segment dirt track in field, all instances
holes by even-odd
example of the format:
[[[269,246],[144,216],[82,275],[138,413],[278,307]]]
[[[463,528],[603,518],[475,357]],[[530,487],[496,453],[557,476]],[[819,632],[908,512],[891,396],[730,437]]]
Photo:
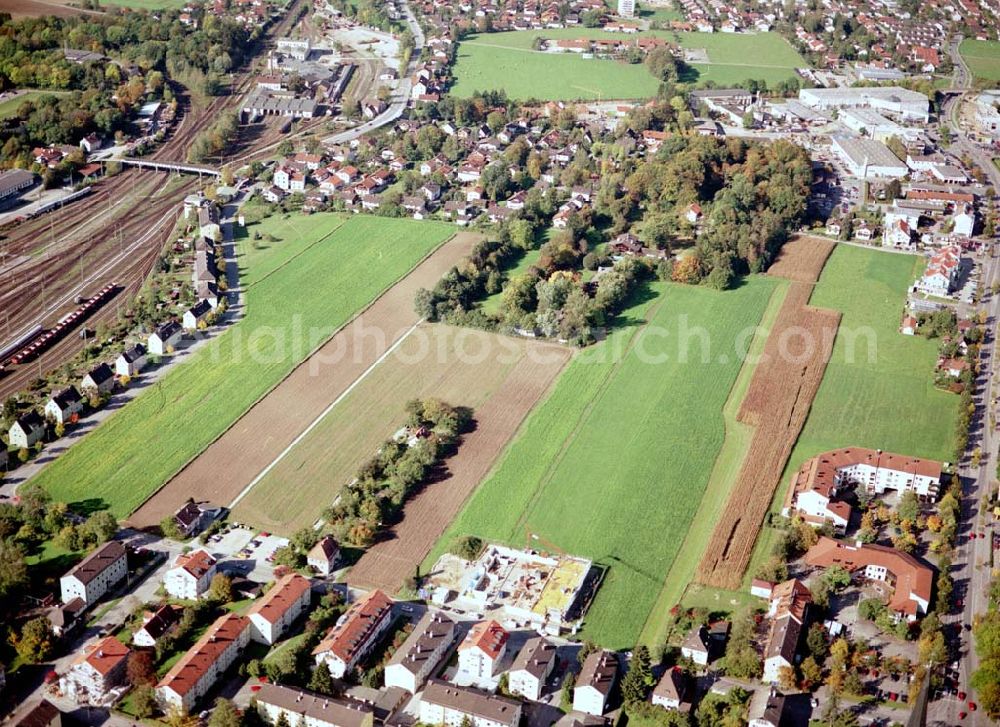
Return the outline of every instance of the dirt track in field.
[[[464,437],[456,454],[446,462],[447,476],[426,487],[405,504],[403,519],[390,529],[381,540],[367,550],[349,572],[347,578],[349,585],[366,588],[378,587],[394,593],[401,588],[459,512],[466,500],[485,477],[526,416],[551,387],[572,352],[549,345],[550,351],[561,352],[562,360],[555,366],[553,361],[533,361],[531,355],[522,359],[501,386],[475,411],[476,429]]]
[[[336,399],[418,321],[412,307],[415,293],[420,287],[431,288],[445,272],[465,256],[480,236],[463,231],[447,241],[417,266],[412,272],[383,294],[337,333],[313,355],[297,367],[206,449],[141,506],[127,521],[134,527],[154,527],[166,516],[175,512],[188,498],[205,499],[227,506],[272,462]]]
[[[5,0],[0,5],[0,11],[11,13],[13,18],[36,17],[48,15],[52,15],[65,17],[84,14],[103,14],[98,11],[90,11],[75,7],[70,7],[68,2],[61,2],[57,0]]]
[[[740,588],[756,539],[792,450],[804,424],[831,354],[840,318],[840,312],[810,307],[807,302],[834,243],[816,238],[800,238],[785,245],[781,256],[768,273],[793,280],[737,416],[739,421],[756,427],[736,481],[697,570],[696,579],[705,585],[733,590]]]

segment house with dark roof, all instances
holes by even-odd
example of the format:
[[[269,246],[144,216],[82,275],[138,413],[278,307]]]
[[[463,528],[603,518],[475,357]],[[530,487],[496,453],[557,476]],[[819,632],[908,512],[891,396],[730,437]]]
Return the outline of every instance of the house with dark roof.
[[[89,608],[110,590],[119,584],[127,576],[127,559],[126,550],[122,543],[112,540],[101,545],[60,578],[61,600],[68,604],[76,598],[81,599]]]
[[[29,448],[44,437],[46,430],[45,422],[37,411],[32,410],[17,418],[8,431],[10,445],[19,448]]]
[[[182,340],[183,334],[183,330],[180,325],[175,321],[171,320],[159,326],[148,338],[147,343],[149,352],[155,355],[162,356],[172,352]]]
[[[136,344],[125,349],[116,360],[115,366],[117,375],[123,377],[132,377],[138,374],[147,365],[147,353],[145,347],[141,344]]]
[[[542,637],[533,637],[527,641],[518,653],[508,673],[509,691],[513,694],[519,694],[528,699],[535,701],[540,699],[547,680],[555,667],[557,661],[555,644]]]
[[[466,719],[475,727],[518,727],[522,714],[522,704],[518,701],[468,687],[460,687],[441,680],[431,679],[424,690],[421,700],[419,722],[426,724],[461,725]]]
[[[46,617],[54,634],[60,637],[67,635],[76,629],[81,623],[80,617],[88,605],[80,598],[74,598],[68,603],[56,605],[46,613]]]
[[[212,310],[212,307],[207,300],[201,300],[183,314],[182,324],[184,329],[190,331],[196,330],[207,324],[207,319]]]
[[[45,406],[45,414],[48,419],[60,424],[68,423],[83,410],[83,399],[77,388],[71,385],[66,388],[53,394]]]
[[[160,606],[156,611],[144,613],[142,626],[133,633],[132,642],[136,647],[155,647],[161,638],[172,630],[179,622],[183,611],[181,607],[171,604]]]
[[[114,384],[114,372],[108,364],[102,362],[94,367],[85,375],[81,381],[81,391],[86,395],[102,394],[112,391]]]
[[[573,709],[590,715],[602,715],[607,707],[607,703],[618,677],[619,665],[617,657],[614,653],[603,650],[599,650],[588,655],[582,667],[574,688],[573,701]]]
[[[374,727],[374,712],[371,708],[356,701],[335,698],[292,687],[264,683],[254,695],[260,717],[268,724],[277,724],[282,716],[289,725],[307,725],[311,727]]]
[[[455,623],[441,612],[428,610],[417,623],[413,630],[385,667],[384,677],[386,686],[402,688],[414,695],[419,690],[450,648],[455,635]]]
[[[340,554],[340,548],[335,538],[331,535],[325,535],[310,549],[307,555],[307,565],[312,568],[320,575],[327,577],[335,570]]]
[[[54,705],[45,698],[37,702],[33,702],[14,715],[11,727],[62,727],[62,712]]]
[[[686,675],[678,666],[667,669],[658,681],[652,693],[651,702],[655,705],[661,706],[668,710],[689,711],[691,706],[687,699],[690,686]]]
[[[212,522],[222,515],[223,509],[206,502],[196,502],[190,498],[173,517],[178,530],[183,537],[191,537],[198,534]]]

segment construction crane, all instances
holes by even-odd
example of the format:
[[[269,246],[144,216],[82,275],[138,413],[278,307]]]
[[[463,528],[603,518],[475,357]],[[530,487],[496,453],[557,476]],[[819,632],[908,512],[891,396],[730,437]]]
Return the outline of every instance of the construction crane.
[[[556,553],[561,556],[566,555],[566,551],[560,548],[537,533],[531,532],[529,528],[525,525],[525,536],[526,548],[531,549],[535,549],[535,544],[540,544],[545,550]]]

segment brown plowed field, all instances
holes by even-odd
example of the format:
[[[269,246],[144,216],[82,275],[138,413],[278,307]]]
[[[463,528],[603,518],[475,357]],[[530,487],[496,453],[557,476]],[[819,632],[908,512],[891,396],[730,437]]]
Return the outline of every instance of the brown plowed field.
[[[548,354],[545,361],[535,361],[529,356],[521,360],[499,388],[475,411],[476,429],[464,437],[456,454],[446,462],[447,473],[444,478],[426,487],[405,504],[403,518],[378,542],[366,551],[348,573],[348,582],[353,586],[369,588],[378,587],[393,593],[400,589],[456,516],[466,500],[485,477],[526,416],[550,388],[570,355],[570,350],[562,349],[556,355]]]
[[[70,7],[68,2],[61,2],[57,0],[5,0],[0,6],[0,11],[11,13],[13,18],[36,17],[51,15],[65,17],[84,14],[102,14],[97,11],[84,10],[77,7]]]
[[[768,270],[769,275],[788,279],[794,281],[813,283],[817,281],[827,259],[836,245],[834,241],[824,238],[805,235],[800,235],[784,244],[778,258]]]
[[[698,567],[696,579],[705,585],[734,590],[739,589],[758,534],[792,449],[802,429],[831,354],[840,318],[839,312],[809,307],[808,302],[815,281],[830,250],[800,238],[787,246],[792,248],[769,271],[774,275],[776,269],[796,281],[792,283],[766,345],[738,414],[739,421],[756,427],[735,484]]]
[[[333,402],[418,321],[412,305],[417,289],[433,287],[443,274],[469,252],[478,237],[476,233],[462,232],[451,238],[425,259],[406,277],[386,292],[337,333],[312,356],[302,363],[204,451],[140,507],[129,519],[131,526],[142,527],[156,526],[166,515],[175,512],[188,497],[209,498],[214,502],[228,506],[270,464]]]
[[[570,353],[565,347],[530,340],[505,337],[481,331],[434,324],[422,324],[327,413],[308,434],[261,478],[233,510],[234,518],[266,530],[287,534],[314,524],[325,506],[333,503],[344,484],[352,480],[358,468],[403,423],[405,403],[414,398],[435,397],[456,406],[470,407],[476,414],[512,382],[517,386],[544,386],[562,368]]]

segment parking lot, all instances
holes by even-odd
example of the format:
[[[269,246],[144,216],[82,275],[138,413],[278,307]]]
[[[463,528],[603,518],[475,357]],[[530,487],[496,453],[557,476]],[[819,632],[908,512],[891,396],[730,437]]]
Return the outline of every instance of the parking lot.
[[[219,533],[211,537],[204,547],[220,562],[220,567],[224,572],[241,575],[254,581],[265,583],[273,579],[273,555],[276,550],[287,545],[289,541],[285,538],[264,532],[258,533],[246,527],[226,527]]]

